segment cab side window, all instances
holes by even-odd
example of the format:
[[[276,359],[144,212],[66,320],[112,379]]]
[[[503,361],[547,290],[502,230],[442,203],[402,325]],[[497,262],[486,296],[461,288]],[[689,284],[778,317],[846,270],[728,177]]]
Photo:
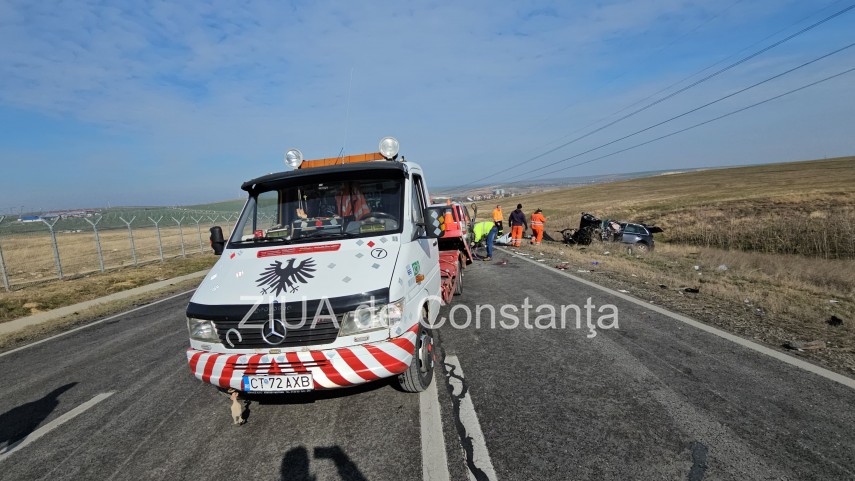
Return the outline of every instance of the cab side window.
[[[412,216],[414,224],[424,224],[423,212],[425,207],[427,207],[424,194],[422,180],[420,176],[415,175],[413,176],[411,205],[412,209]]]

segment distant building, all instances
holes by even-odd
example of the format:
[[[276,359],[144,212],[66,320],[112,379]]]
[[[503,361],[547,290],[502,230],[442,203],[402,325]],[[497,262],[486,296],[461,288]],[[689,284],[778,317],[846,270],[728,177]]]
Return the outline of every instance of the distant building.
[[[17,220],[20,222],[24,223],[28,223],[37,222],[41,220],[42,219],[38,216],[29,215],[27,216],[22,216]]]

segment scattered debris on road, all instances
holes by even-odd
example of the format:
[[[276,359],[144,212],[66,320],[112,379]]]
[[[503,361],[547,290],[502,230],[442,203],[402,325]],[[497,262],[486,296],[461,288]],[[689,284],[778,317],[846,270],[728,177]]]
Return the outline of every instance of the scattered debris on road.
[[[783,344],[783,347],[793,350],[802,351],[812,351],[824,349],[826,348],[826,341],[817,340],[815,341],[802,342],[800,341],[789,341]]]
[[[695,293],[695,294],[699,293],[699,289],[697,288],[685,287],[687,288],[683,288],[683,292],[690,293]]]
[[[825,322],[831,326],[838,326],[842,325],[843,321],[844,320],[834,315],[833,315]]]

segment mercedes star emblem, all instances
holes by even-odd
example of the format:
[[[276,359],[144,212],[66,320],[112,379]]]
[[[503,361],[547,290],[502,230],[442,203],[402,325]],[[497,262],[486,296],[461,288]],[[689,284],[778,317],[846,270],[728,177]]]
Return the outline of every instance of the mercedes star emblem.
[[[261,327],[261,335],[265,342],[271,345],[279,345],[286,339],[286,325],[281,319],[270,319]]]

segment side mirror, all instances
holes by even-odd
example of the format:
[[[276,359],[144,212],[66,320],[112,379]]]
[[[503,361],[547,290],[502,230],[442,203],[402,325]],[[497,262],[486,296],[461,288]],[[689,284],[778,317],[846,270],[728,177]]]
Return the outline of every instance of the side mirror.
[[[424,234],[426,238],[433,239],[444,237],[445,232],[445,214],[446,206],[433,206],[425,208],[423,213],[424,221]]]
[[[215,255],[220,255],[223,253],[225,245],[225,240],[223,236],[222,228],[219,226],[215,226],[210,228],[210,238],[211,246]]]

